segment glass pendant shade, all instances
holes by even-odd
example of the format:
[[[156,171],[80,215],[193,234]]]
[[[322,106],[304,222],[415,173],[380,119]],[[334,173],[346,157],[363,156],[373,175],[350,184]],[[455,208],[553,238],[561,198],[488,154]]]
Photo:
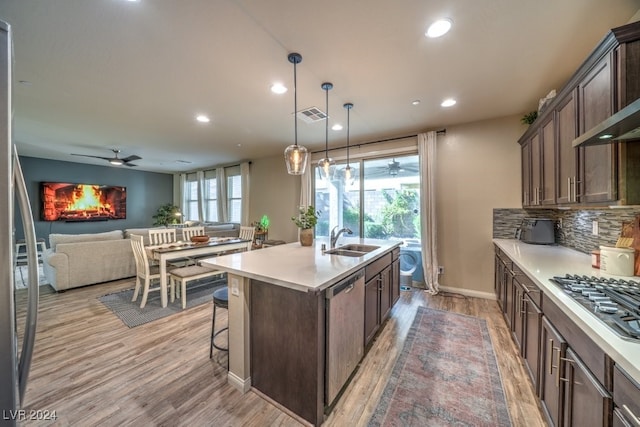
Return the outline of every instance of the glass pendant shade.
[[[353,103],[346,103],[342,106],[347,110],[347,138],[346,142],[347,142],[346,148],[347,152],[347,164],[343,172],[344,185],[347,187],[353,185],[355,181],[354,173],[350,166],[349,159],[349,146],[350,140],[349,142],[350,128],[350,111],[353,107]]]
[[[305,172],[307,161],[308,155],[308,151],[305,147],[294,144],[288,146],[285,150],[284,155],[288,174],[295,175],[301,175]]]
[[[321,84],[321,88],[325,91],[326,99],[326,107],[325,111],[326,115],[325,122],[325,157],[318,161],[318,166],[320,175],[322,179],[326,180],[330,180],[333,174],[334,164],[335,164],[334,160],[329,157],[328,152],[328,123],[329,119],[328,104],[328,91],[333,88],[333,83],[326,82]]]
[[[332,158],[322,158],[318,163],[319,172],[322,179],[323,179],[327,180],[331,178],[332,172],[333,167],[335,163]]]
[[[294,66],[294,137],[294,144],[288,146],[284,152],[284,156],[288,174],[293,175],[300,175],[304,174],[307,165],[308,151],[305,147],[298,145],[297,138],[297,82],[296,65],[302,61],[301,55],[297,53],[292,53],[288,55],[288,59]]]

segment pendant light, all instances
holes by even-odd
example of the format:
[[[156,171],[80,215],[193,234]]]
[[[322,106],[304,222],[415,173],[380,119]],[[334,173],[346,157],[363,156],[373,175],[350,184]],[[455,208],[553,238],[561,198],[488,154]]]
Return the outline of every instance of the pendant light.
[[[347,160],[347,164],[344,170],[344,179],[345,187],[353,185],[354,181],[353,171],[350,166],[349,159],[349,152],[350,118],[350,111],[353,107],[353,103],[346,103],[342,106],[347,110],[347,135],[346,142]]]
[[[302,175],[305,171],[308,155],[308,150],[304,147],[298,145],[297,136],[297,84],[296,65],[302,61],[302,56],[297,53],[290,53],[288,57],[289,62],[293,63],[294,67],[294,136],[295,134],[294,144],[287,147],[284,152],[285,161],[288,173],[292,175]]]
[[[318,162],[318,165],[321,177],[326,180],[330,179],[332,171],[332,166],[336,163],[328,156],[328,123],[329,119],[328,102],[328,91],[333,88],[333,83],[326,82],[322,83],[321,88],[325,90],[326,96],[326,107],[325,114],[326,112],[325,125],[325,157]]]

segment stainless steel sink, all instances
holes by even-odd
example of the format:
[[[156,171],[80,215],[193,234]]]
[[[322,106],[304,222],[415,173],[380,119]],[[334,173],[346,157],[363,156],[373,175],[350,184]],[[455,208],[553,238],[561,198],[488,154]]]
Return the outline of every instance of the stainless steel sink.
[[[380,248],[380,246],[371,245],[359,244],[348,244],[346,245],[340,246],[339,249],[353,251],[362,252],[367,253],[375,250]]]
[[[341,248],[336,248],[328,250],[325,251],[326,254],[338,255],[354,257],[359,257],[364,256],[367,252],[344,249],[344,247],[339,247]]]

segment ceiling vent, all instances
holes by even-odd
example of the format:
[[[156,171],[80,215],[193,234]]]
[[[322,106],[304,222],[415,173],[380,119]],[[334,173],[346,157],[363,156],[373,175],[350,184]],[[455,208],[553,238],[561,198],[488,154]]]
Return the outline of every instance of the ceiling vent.
[[[301,110],[297,113],[297,117],[307,123],[314,123],[323,120],[327,118],[327,114],[317,107],[310,107],[306,109]]]

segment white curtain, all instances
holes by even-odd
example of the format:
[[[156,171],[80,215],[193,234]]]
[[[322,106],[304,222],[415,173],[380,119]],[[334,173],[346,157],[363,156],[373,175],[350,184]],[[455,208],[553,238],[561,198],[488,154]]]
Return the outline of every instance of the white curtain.
[[[305,171],[301,176],[301,185],[300,202],[300,206],[309,206],[314,204],[312,190],[312,171],[311,156],[308,156]]]
[[[418,134],[418,146],[420,178],[420,189],[421,193],[420,204],[421,216],[420,220],[421,232],[421,243],[424,277],[428,293],[435,294],[439,293],[438,272],[437,245],[436,191],[435,193],[436,184],[435,180],[436,174],[436,140],[437,138],[435,130],[427,133]]]
[[[241,189],[242,193],[241,198],[241,224],[245,226],[250,226],[249,213],[249,204],[250,169],[249,162],[245,162],[240,164],[241,174]]]
[[[204,206],[204,195],[205,191],[204,186],[204,175],[205,177],[204,171],[198,171],[196,174],[197,178],[198,198],[198,220],[201,222],[205,221]]]
[[[186,180],[186,175],[185,173],[181,173],[180,175],[179,173],[179,187],[178,192],[179,192],[178,196],[179,204],[178,204],[180,212],[183,214],[183,219],[186,212],[185,192]]]
[[[228,222],[227,195],[227,187],[225,171],[223,167],[217,167],[216,170],[217,199],[218,217],[218,222]]]

